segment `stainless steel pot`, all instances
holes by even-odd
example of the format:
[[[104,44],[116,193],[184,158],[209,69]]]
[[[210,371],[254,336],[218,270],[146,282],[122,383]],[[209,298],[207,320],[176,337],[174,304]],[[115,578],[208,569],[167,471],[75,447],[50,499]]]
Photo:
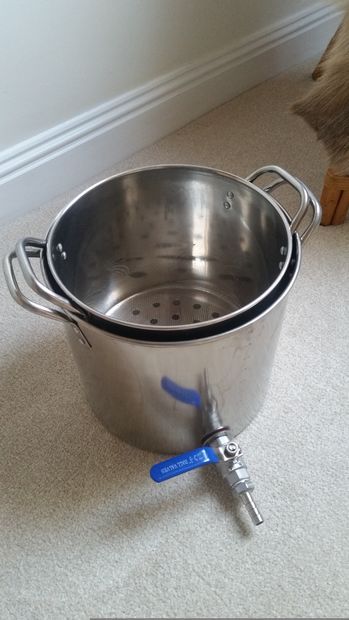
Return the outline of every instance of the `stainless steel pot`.
[[[280,168],[273,166],[261,168],[245,180],[221,171],[191,166],[160,166],[137,170],[114,176],[94,186],[79,196],[60,213],[52,225],[45,241],[30,238],[17,242],[16,253],[27,283],[42,296],[76,317],[109,330],[134,330],[135,337],[160,340],[192,338],[204,335],[203,329],[216,325],[221,332],[230,320],[246,313],[268,297],[287,272],[292,251],[292,233],[297,230],[309,208],[313,217],[301,236],[303,242],[319,222],[319,208],[304,184]],[[275,187],[287,182],[299,194],[299,207],[294,217],[288,220],[283,208],[269,194]],[[35,276],[28,259],[38,249],[44,251],[52,287],[44,286]],[[266,173],[277,175],[277,180],[263,190],[253,185],[253,181]]]
[[[276,290],[258,305],[258,310],[249,315],[248,323],[241,320],[235,327],[221,333],[189,341],[161,342],[134,340],[99,329],[77,315],[60,309],[44,307],[26,298],[20,289],[14,269],[15,251],[5,257],[4,268],[9,290],[16,301],[24,307],[38,314],[64,322],[68,339],[77,363],[90,405],[99,419],[110,431],[126,441],[144,449],[172,453],[196,447],[203,431],[205,410],[185,395],[193,390],[201,393],[204,383],[214,402],[221,426],[229,425],[235,434],[240,433],[258,413],[265,395],[288,294],[297,276],[301,257],[301,242],[298,234],[294,234],[290,264]],[[54,300],[58,295],[51,290],[51,295]]]

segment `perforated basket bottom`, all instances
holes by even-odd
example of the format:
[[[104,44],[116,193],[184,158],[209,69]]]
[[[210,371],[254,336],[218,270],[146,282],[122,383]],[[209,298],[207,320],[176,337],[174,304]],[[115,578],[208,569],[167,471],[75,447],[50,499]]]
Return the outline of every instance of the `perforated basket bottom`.
[[[169,285],[150,289],[140,292],[129,297],[110,308],[106,314],[110,317],[126,323],[140,325],[146,328],[159,326],[172,327],[212,321],[237,309],[239,304],[234,305],[231,301],[214,292],[203,289],[174,286]]]

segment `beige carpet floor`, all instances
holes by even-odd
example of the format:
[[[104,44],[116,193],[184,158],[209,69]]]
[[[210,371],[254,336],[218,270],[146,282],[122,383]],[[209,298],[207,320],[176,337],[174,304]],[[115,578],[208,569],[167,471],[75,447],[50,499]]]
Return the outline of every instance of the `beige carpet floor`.
[[[305,248],[301,273],[291,295],[279,343],[268,398],[257,419],[240,436],[256,487],[256,494],[266,522],[255,530],[235,505],[213,469],[185,475],[159,487],[150,481],[147,470],[159,457],[127,446],[111,435],[95,420],[82,394],[77,372],[60,325],[32,315],[15,305],[1,280],[1,326],[0,537],[0,619],[83,619],[91,617],[253,617],[345,617],[349,616],[348,591],[348,461],[349,231],[349,221],[342,227],[320,228]],[[256,87],[111,169],[106,174],[141,165],[168,162],[204,164],[243,175],[264,164],[277,163],[303,179],[319,195],[327,157],[309,129],[289,113],[288,106],[309,85],[311,64],[293,70]],[[17,239],[25,235],[44,236],[52,218],[81,187],[1,228],[1,254],[12,248]]]

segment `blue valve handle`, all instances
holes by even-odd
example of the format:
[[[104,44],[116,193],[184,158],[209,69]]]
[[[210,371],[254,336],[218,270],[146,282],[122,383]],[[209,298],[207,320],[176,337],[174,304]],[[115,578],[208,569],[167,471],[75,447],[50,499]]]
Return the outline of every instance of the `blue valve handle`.
[[[186,404],[196,406],[194,407],[201,408],[201,397],[198,391],[194,389],[182,387],[167,377],[165,375],[161,380],[161,385],[162,389],[175,399]]]
[[[218,463],[219,459],[212,447],[201,447],[180,455],[176,456],[152,466],[150,470],[150,476],[155,482],[159,483],[197,468],[214,463]]]

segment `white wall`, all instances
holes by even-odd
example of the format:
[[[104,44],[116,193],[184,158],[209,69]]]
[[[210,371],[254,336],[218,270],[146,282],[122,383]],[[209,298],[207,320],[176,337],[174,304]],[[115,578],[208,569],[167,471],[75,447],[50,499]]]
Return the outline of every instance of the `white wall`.
[[[302,9],[315,4],[313,0],[1,0],[0,42],[1,114],[0,149],[4,149],[114,97],[139,86],[161,75],[231,44],[237,44],[246,36]]]
[[[258,83],[323,50],[339,22],[341,14],[335,4],[310,0],[0,0],[0,218],[13,217],[87,181],[133,153]]]

